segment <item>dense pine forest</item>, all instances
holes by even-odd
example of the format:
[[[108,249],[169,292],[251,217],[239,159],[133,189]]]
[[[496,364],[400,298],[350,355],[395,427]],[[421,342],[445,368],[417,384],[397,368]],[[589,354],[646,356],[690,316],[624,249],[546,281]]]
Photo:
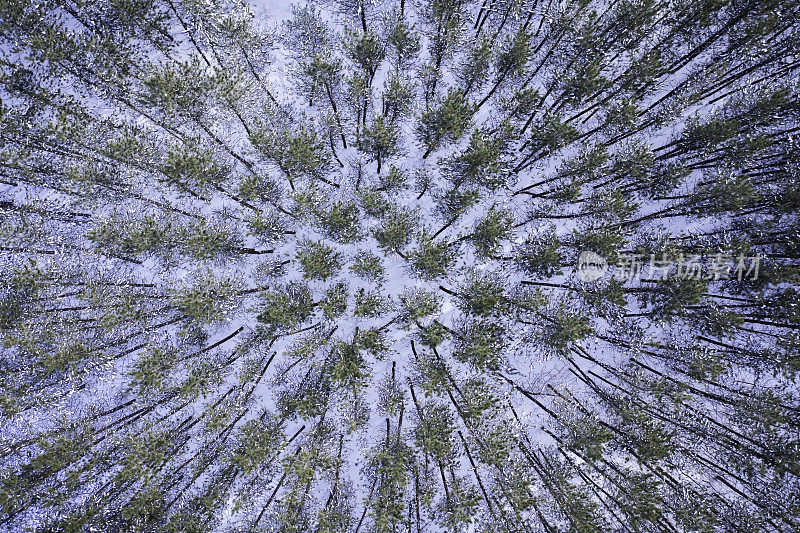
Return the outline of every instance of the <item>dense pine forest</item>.
[[[731,532],[800,532],[800,102],[800,1],[784,0],[326,0],[290,3],[260,0],[0,0],[0,530],[14,532]]]

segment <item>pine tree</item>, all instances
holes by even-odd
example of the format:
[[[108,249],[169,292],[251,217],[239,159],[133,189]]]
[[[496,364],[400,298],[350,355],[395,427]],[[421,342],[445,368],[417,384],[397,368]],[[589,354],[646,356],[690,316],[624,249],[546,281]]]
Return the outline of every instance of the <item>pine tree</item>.
[[[397,133],[395,129],[391,124],[387,124],[382,115],[375,118],[372,125],[364,130],[363,135],[363,147],[364,151],[377,161],[377,173],[380,174],[382,162],[387,159],[397,154],[399,150]]]
[[[299,4],[280,14],[248,2],[151,0],[85,2],[20,0],[0,8],[0,364],[0,529],[12,531],[522,531],[800,531],[797,379],[800,357],[798,298],[798,103],[799,5],[793,0],[727,2],[655,0],[604,2],[335,0]]]

